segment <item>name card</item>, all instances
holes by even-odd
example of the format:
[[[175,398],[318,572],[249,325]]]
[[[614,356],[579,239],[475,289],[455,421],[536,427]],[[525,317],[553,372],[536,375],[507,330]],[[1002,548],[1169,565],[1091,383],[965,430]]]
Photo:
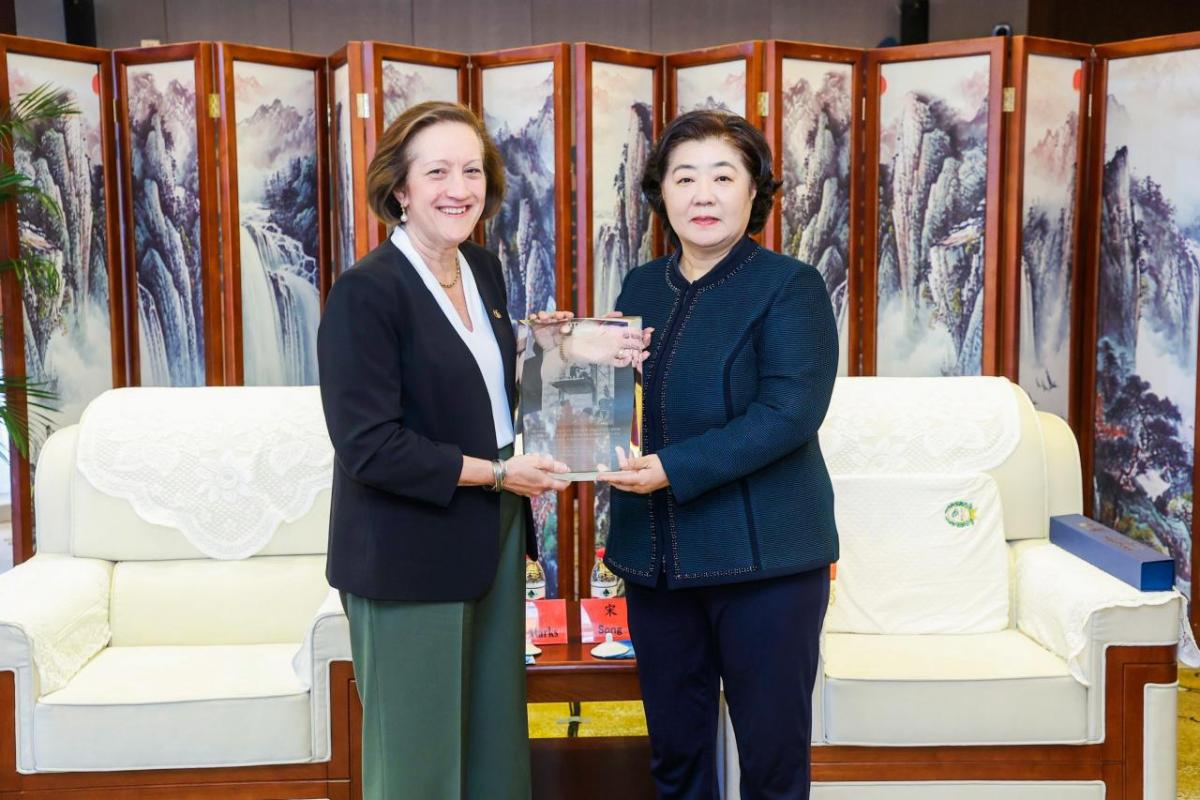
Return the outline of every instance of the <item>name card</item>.
[[[611,633],[615,641],[630,639],[627,617],[627,607],[625,597],[618,598],[584,598],[580,600],[581,641],[587,643],[604,641],[607,634]]]
[[[533,643],[539,645],[564,644],[568,642],[566,601],[561,599],[526,600],[526,633]]]

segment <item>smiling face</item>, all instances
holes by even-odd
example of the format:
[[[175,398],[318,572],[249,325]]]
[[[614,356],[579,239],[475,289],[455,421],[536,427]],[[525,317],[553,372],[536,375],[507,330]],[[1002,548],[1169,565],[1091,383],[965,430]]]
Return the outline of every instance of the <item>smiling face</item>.
[[[411,159],[405,184],[394,192],[397,200],[405,207],[408,219],[404,229],[415,239],[432,250],[454,248],[470,237],[483,211],[486,192],[482,142],[472,128],[460,122],[439,122],[422,130],[414,136],[408,147]]]
[[[669,223],[678,237],[685,252],[707,253],[731,248],[746,232],[756,190],[741,153],[724,139],[706,138],[682,142],[672,150],[662,181],[661,192]]]

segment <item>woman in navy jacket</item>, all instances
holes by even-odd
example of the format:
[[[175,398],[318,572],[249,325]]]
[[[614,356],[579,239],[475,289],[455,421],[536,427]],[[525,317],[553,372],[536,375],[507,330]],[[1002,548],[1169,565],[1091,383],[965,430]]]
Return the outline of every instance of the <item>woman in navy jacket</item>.
[[[674,253],[634,269],[626,278],[615,308],[655,329],[644,371],[643,456],[623,461],[621,471],[603,476],[614,485],[606,563],[627,582],[628,609],[651,741],[653,777],[663,798],[716,797],[715,750],[721,681],[737,739],[744,798],[809,798],[811,698],[829,589],[829,564],[838,558],[832,487],[816,436],[832,394],[838,351],[836,324],[822,276],[811,266],[763,248],[748,236],[762,230],[778,187],[763,135],[739,116],[706,110],[684,114],[667,126],[648,162],[641,188],[666,228]]]

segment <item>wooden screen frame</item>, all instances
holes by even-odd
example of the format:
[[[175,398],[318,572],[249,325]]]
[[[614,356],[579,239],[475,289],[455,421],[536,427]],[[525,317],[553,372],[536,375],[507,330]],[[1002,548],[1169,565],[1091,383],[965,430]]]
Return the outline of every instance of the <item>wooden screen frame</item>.
[[[363,69],[364,91],[369,97],[371,119],[365,123],[365,143],[363,168],[363,191],[360,196],[365,198],[366,185],[365,181],[366,165],[374,154],[384,130],[383,61],[396,61],[412,63],[416,65],[452,68],[458,71],[458,103],[470,106],[471,79],[471,56],[463,53],[373,41],[363,43]],[[386,226],[377,221],[372,221],[368,212],[367,225],[367,250],[377,247],[388,237]]]
[[[1075,171],[1076,186],[1073,223],[1070,233],[1074,257],[1071,280],[1070,340],[1068,376],[1068,422],[1079,436],[1080,367],[1083,354],[1082,335],[1082,292],[1085,261],[1083,250],[1084,227],[1083,222],[1087,198],[1086,165],[1089,140],[1088,111],[1093,49],[1091,45],[1027,36],[1016,36],[1012,38],[1006,86],[1015,89],[1014,110],[1005,114],[1003,218],[1004,222],[1002,254],[1003,295],[1001,316],[1003,335],[1002,367],[1004,375],[1012,382],[1019,383],[1020,353],[1021,282],[1024,221],[1024,183],[1026,128],[1028,105],[1028,58],[1033,55],[1079,60],[1082,72],[1079,92],[1077,148]]]
[[[770,39],[766,44],[764,67],[766,92],[768,97],[768,113],[763,126],[773,159],[773,171],[777,178],[782,177],[783,123],[782,69],[784,59],[815,61],[850,65],[852,69],[851,102],[851,149],[849,213],[849,241],[847,255],[847,346],[848,354],[847,375],[854,376],[860,373],[859,312],[862,279],[861,272],[862,251],[860,232],[862,223],[864,135],[863,105],[865,101],[864,79],[866,50]],[[782,253],[782,197],[777,197],[763,232],[765,247]]]
[[[663,57],[658,54],[587,43],[574,45],[575,83],[575,153],[576,287],[575,308],[577,316],[585,317],[592,316],[594,296],[594,283],[592,279],[594,237],[592,211],[593,203],[592,138],[592,65],[597,62],[649,69],[653,71],[653,85],[651,145],[657,140],[662,130],[665,107],[663,79],[665,68]],[[580,543],[580,557],[577,563],[579,594],[587,597],[591,566],[590,554],[595,554],[595,483],[581,481],[577,487],[579,516],[577,529]],[[656,223],[651,210],[652,252],[657,257],[663,253],[665,245],[662,226]]]
[[[194,62],[197,132],[197,164],[199,187],[202,298],[204,306],[205,385],[222,385],[224,381],[223,359],[221,287],[214,122],[209,113],[213,86],[213,45],[205,42],[192,42],[158,47],[116,50],[112,52],[114,81],[116,87],[120,161],[121,213],[125,277],[126,327],[130,385],[140,385],[137,260],[133,215],[132,162],[126,71],[128,67],[190,60]]]
[[[0,34],[0,106],[7,108],[12,99],[9,90],[8,54],[15,54],[96,65],[99,76],[99,109],[105,216],[106,264],[109,287],[110,348],[112,361],[111,377],[114,388],[126,385],[128,378],[128,353],[125,347],[123,281],[125,273],[121,261],[116,134],[113,107],[112,61],[108,50]],[[34,555],[32,480],[32,464],[9,442],[13,563],[21,563]],[[17,312],[3,314],[3,358],[5,375],[10,378],[26,378],[23,293],[21,283],[13,271],[6,269],[0,279],[0,306]],[[19,257],[20,243],[16,203],[9,202],[0,207],[0,261]],[[25,392],[9,392],[5,401],[15,414],[27,418],[29,403]],[[6,147],[0,156],[8,167],[13,167],[13,153]]]
[[[1106,142],[1106,118],[1109,62],[1125,58],[1200,49],[1200,31],[1095,46],[1096,59],[1091,81],[1088,171],[1087,222],[1083,257],[1088,279],[1082,292],[1085,296],[1081,338],[1085,356],[1080,371],[1081,396],[1079,406],[1081,429],[1078,434],[1081,456],[1084,509],[1089,516],[1094,514],[1095,482],[1095,431],[1098,331],[1100,251],[1104,161]],[[1200,452],[1200,427],[1193,442],[1193,495],[1200,486],[1200,468],[1195,459]],[[1200,604],[1191,601],[1188,612],[1193,635],[1200,635]],[[1200,549],[1193,546],[1191,556],[1194,595],[1196,574],[1200,566]],[[1200,533],[1200,520],[1194,513],[1191,528],[1193,544]],[[1200,401],[1200,358],[1195,377],[1197,397]]]
[[[677,117],[677,74],[680,69],[740,60],[746,60],[746,106],[743,116],[754,126],[762,128],[762,116],[759,111],[759,96],[762,91],[763,59],[763,40],[751,40],[697,50],[669,54],[664,57],[666,92],[664,115],[667,122]]]
[[[572,284],[573,256],[571,249],[572,219],[571,196],[572,156],[571,49],[571,44],[562,42],[476,54],[471,57],[470,83],[471,108],[483,120],[483,73],[486,69],[550,61],[554,66],[555,160],[555,211],[556,221],[555,244],[555,302],[558,309],[571,309],[575,295]],[[559,493],[557,507],[558,597],[570,600],[578,599],[576,581],[579,518],[583,515],[578,507],[578,483],[572,483],[568,489]],[[579,619],[568,617],[569,634],[577,638]],[[483,225],[481,221],[477,231],[482,237]]]
[[[988,37],[958,41],[868,50],[865,65],[866,104],[863,236],[860,346],[862,375],[877,375],[878,248],[880,113],[880,87],[881,67],[887,64],[986,55],[990,57],[987,138],[989,157],[985,196],[989,199],[984,220],[984,308],[981,375],[998,375],[1001,367],[1000,316],[1001,211],[1005,200],[1001,195],[1004,154],[1002,142],[1004,127],[1002,104],[1007,50],[1007,37]]]
[[[326,57],[269,48],[220,42],[217,46],[218,88],[220,100],[219,141],[221,168],[220,176],[222,249],[224,285],[224,325],[225,379],[231,385],[242,385],[244,381],[244,352],[243,341],[240,237],[237,233],[241,225],[238,204],[237,143],[233,68],[235,61],[309,70],[314,73],[314,102],[317,149],[317,194],[318,242],[317,265],[319,299],[322,309],[331,281],[329,194],[330,173],[328,118],[327,61]]]
[[[362,42],[350,42],[327,58],[328,78],[329,137],[328,141],[329,163],[332,171],[336,173],[339,155],[334,133],[337,123],[333,118],[336,106],[334,72],[344,66],[348,68],[350,126],[347,132],[350,139],[350,191],[355,201],[352,224],[354,229],[354,251],[348,260],[352,263],[366,255],[370,249],[368,242],[370,222],[369,210],[365,202],[367,158],[366,154],[367,126],[358,113],[358,96],[364,93],[364,46]],[[340,212],[341,198],[337,188],[337,178],[329,180],[330,236],[330,262],[331,284],[341,272],[340,231]]]

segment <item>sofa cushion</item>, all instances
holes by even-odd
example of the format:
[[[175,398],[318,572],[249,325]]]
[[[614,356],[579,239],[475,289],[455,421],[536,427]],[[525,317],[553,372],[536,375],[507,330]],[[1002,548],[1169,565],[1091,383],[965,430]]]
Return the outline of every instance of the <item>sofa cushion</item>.
[[[256,557],[240,561],[222,561],[203,559],[175,561],[128,561],[116,563],[113,570],[110,621],[113,646],[253,644],[292,643],[293,650],[302,642],[315,613],[330,592],[324,575],[325,556]]]
[[[1071,676],[1065,662],[1014,629],[994,633],[951,636],[909,636],[825,634],[823,645],[825,668],[825,731],[828,744],[929,745],[1079,743],[1087,739],[1087,689]]]
[[[34,713],[34,743],[36,770],[42,771],[150,769],[302,762],[311,759],[309,696],[291,668],[295,645],[264,645],[193,647],[108,647],[83,668],[65,688],[41,698]]]
[[[825,629],[832,632],[874,634],[961,634],[1000,631],[1009,625],[1009,564],[999,492],[991,477],[980,473],[972,475],[840,475],[833,477],[841,554],[838,565],[836,598],[827,615]]]

